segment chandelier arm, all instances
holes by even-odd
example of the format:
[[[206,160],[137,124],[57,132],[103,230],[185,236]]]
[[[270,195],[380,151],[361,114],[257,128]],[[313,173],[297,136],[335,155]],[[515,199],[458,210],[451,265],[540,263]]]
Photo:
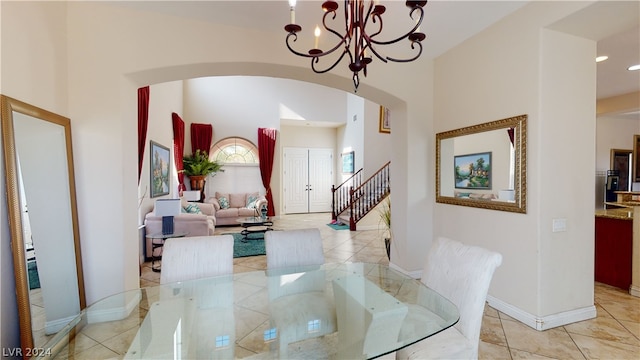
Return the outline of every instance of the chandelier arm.
[[[386,63],[387,63],[387,59],[378,53],[374,47],[369,44],[368,49],[380,60]]]
[[[323,15],[323,19],[322,22],[323,26],[327,31],[332,33],[342,40],[344,43],[344,41],[347,36],[348,35],[342,35],[335,30],[328,26],[326,22],[326,19],[330,12],[327,12]],[[331,12],[333,15],[332,20],[335,20],[336,15],[334,10]]]
[[[424,16],[424,12],[423,8],[419,7],[417,7],[412,9],[410,13],[410,17],[413,19],[412,15],[415,10],[419,10],[420,14],[419,20],[417,21],[415,25],[410,31],[403,35],[395,39],[387,41],[380,41],[373,39],[370,40],[372,43],[380,45],[388,45],[396,43],[404,39],[408,38],[411,34],[415,33],[418,28],[420,27]]]
[[[320,74],[328,72],[335,68],[341,61],[342,59],[348,51],[345,50],[339,58],[329,67],[324,70],[317,70],[315,64],[320,62],[319,61],[319,57],[315,57],[311,59],[311,67],[314,72]]]
[[[293,35],[293,41],[294,43],[297,39],[297,34],[292,32],[287,35],[285,42],[287,47],[290,51],[296,55],[303,57],[315,57],[313,56],[308,54],[302,53],[297,51],[292,48],[289,42],[291,40],[289,40]]]
[[[411,48],[414,49],[416,44],[418,45],[419,49],[417,55],[411,58],[405,59],[397,59],[389,57],[386,57],[387,60],[400,63],[404,63],[413,61],[420,57],[423,48],[421,42],[416,41],[411,43]]]
[[[373,14],[372,18],[371,18],[373,23],[376,23],[376,19],[378,19],[379,25],[378,31],[368,36],[370,38],[375,36],[381,33],[383,28],[383,22],[382,17],[378,14]]]
[[[332,53],[344,44],[346,43],[346,39],[344,38],[339,42],[331,49],[323,52],[319,52],[315,53],[312,55],[307,55],[307,57],[320,57],[328,55]]]

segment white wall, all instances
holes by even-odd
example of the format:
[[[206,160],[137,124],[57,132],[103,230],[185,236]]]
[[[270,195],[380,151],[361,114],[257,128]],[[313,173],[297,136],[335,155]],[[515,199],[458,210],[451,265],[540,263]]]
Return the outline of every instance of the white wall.
[[[170,154],[172,165],[175,158],[173,146],[173,136],[172,113],[176,113],[182,117],[183,107],[183,81],[173,81],[150,86],[149,103],[149,118],[144,156],[138,190],[139,206],[139,224],[143,224],[145,214],[152,211],[155,200],[161,198],[172,198],[177,197],[177,189],[178,185],[177,174],[174,166],[170,182],[170,191],[168,195],[154,198],[150,198],[150,141],[153,141],[170,149]],[[189,132],[189,125],[185,122],[185,142],[190,141]],[[185,182],[189,181],[185,176]]]
[[[66,4],[59,2],[36,3],[32,2],[11,2],[1,1],[0,6],[1,49],[0,72],[0,93],[65,116],[69,116],[68,103],[67,63],[66,20]],[[16,306],[13,262],[11,258],[10,236],[8,227],[5,190],[0,192],[0,218],[2,222],[0,226],[0,294],[0,344],[3,349],[19,347],[18,319]],[[75,122],[72,118],[72,138],[77,135]],[[5,180],[3,175],[0,179],[0,188],[5,189]]]
[[[379,133],[379,117],[380,105],[367,100],[365,100],[364,109],[365,124],[364,129],[364,147],[363,151],[364,157],[363,167],[365,170],[365,175],[369,176],[379,169],[391,159],[391,154],[393,150],[391,146],[391,135],[386,133]],[[393,119],[393,113],[389,116]]]
[[[540,29],[585,5],[534,2],[440,57],[436,61],[435,104],[436,132],[448,130],[522,114],[528,114],[527,165],[527,214],[518,214],[440,204],[436,204],[434,233],[492,249],[503,254],[503,264],[495,273],[490,292],[494,304],[531,326],[538,327],[537,320],[557,313],[585,310],[591,316],[593,300],[593,207],[576,208],[578,204],[593,203],[594,178],[578,174],[593,174],[595,146],[595,62],[595,42]],[[567,218],[567,232],[551,234],[551,218]],[[465,226],[460,226],[460,219],[464,219]],[[482,236],[477,236],[478,229],[482,229]],[[469,66],[469,59],[473,59],[473,66]]]
[[[578,258],[594,246],[577,228],[583,219],[590,226],[582,211],[566,204],[580,204],[593,193],[593,183],[575,181],[576,174],[594,172],[595,157],[591,165],[561,160],[568,179],[551,198],[539,177],[553,175],[557,161],[544,168],[541,163],[552,160],[564,146],[554,146],[543,153],[540,148],[554,135],[556,121],[562,121],[562,128],[576,126],[578,117],[588,125],[579,135],[594,136],[585,91],[592,91],[591,76],[566,85],[592,72],[583,62],[595,55],[585,51],[592,46],[551,34],[541,35],[540,27],[580,9],[585,3],[563,2],[536,2],[434,61],[423,57],[409,64],[371,64],[357,94],[391,109],[393,116],[391,143],[394,213],[393,267],[409,272],[420,271],[433,235],[448,235],[501,251],[506,259],[496,274],[489,294],[518,310],[541,317],[553,311],[580,308],[587,299],[585,284],[594,280],[585,263],[593,262],[588,255],[579,262]],[[273,46],[284,41],[281,29],[272,33],[243,29],[114,7],[95,2],[46,3],[2,2],[2,92],[71,117],[72,121],[83,252],[88,303],[115,292],[138,287],[137,214],[137,150],[136,133],[137,114],[136,89],[141,86],[196,77],[224,75],[261,75],[298,79],[350,91],[353,87],[346,66],[321,76],[311,73],[306,60],[294,57],[283,47]],[[529,194],[527,215],[434,204],[434,133],[523,113],[529,113]],[[550,70],[560,89],[575,91],[575,96],[563,106],[539,95],[550,88],[549,78],[541,79],[540,69]],[[549,236],[550,218],[557,216],[568,218],[568,232]],[[553,50],[568,57],[582,73],[557,74],[557,69],[565,70],[565,63],[547,52]],[[554,270],[574,265],[576,270],[553,278],[541,266]],[[595,155],[595,147],[578,142],[575,149]],[[467,229],[488,229],[482,241]],[[471,220],[470,226],[461,227],[454,219]],[[569,300],[567,292],[576,287],[576,296]],[[11,37],[6,44],[7,34],[21,34],[20,40]],[[6,294],[3,281],[3,325]],[[558,45],[569,45],[569,50],[556,51]],[[11,272],[4,261],[2,274]],[[237,47],[237,38],[243,39],[243,47]],[[211,36],[232,32],[235,36]],[[69,13],[59,14],[66,4]],[[220,11],[225,11],[225,2],[220,2]],[[551,63],[540,63],[548,55]],[[558,213],[549,210],[560,204]],[[22,48],[27,43],[41,46]],[[33,35],[35,42],[23,41]],[[11,68],[11,81],[5,80]],[[574,247],[563,257],[568,246]]]
[[[633,150],[633,134],[640,134],[640,113],[635,118],[630,116],[623,118],[604,115],[597,118],[596,123],[596,171],[605,171],[610,169],[610,149]]]
[[[211,123],[213,127],[213,144],[226,137],[237,136],[242,137],[257,145],[257,127],[269,127],[279,129],[278,139],[271,186],[273,192],[276,214],[281,214],[281,150],[283,146],[332,148],[336,158],[341,153],[336,147],[336,135],[335,124],[345,123],[348,116],[348,98],[354,97],[363,101],[360,97],[354,96],[343,91],[306,82],[271,77],[251,76],[221,76],[196,78],[185,81],[184,106],[184,119],[188,128],[190,123]],[[216,191],[229,192],[256,191],[264,192],[258,167],[241,167],[227,166],[225,172],[218,174],[207,182],[206,193],[212,196]],[[281,120],[298,120],[305,126],[281,126]],[[185,153],[190,153],[191,149],[189,144],[185,149]],[[355,132],[348,138],[362,135]],[[190,139],[188,129],[186,137]],[[247,179],[258,179],[253,182]]]

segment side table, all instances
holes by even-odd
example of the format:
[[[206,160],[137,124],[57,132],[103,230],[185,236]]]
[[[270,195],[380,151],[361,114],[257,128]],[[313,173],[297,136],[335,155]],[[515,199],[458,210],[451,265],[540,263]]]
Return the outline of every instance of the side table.
[[[147,235],[145,236],[151,239],[151,243],[152,249],[151,253],[152,263],[152,271],[157,272],[161,272],[161,265],[157,265],[156,263],[161,260],[161,256],[156,249],[163,248],[166,239],[184,237],[188,235],[188,232],[176,232],[168,234],[164,234],[160,232]]]

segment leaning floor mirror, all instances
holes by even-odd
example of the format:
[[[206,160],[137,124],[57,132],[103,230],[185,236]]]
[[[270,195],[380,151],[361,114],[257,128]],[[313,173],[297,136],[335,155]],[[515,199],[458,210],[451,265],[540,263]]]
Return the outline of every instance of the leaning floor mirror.
[[[527,114],[512,117],[444,132],[436,134],[436,202],[457,205],[521,213],[526,213],[527,188],[526,183],[526,132]]]
[[[85,306],[85,299],[79,235],[72,152],[70,120],[64,117],[0,94],[3,151],[4,155],[8,213],[13,257],[22,352],[42,347],[57,332],[78,315]]]

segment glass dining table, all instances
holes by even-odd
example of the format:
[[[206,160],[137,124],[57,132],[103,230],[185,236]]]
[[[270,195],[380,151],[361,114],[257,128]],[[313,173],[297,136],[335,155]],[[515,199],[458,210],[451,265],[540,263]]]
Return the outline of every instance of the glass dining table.
[[[422,283],[384,265],[361,263],[326,264],[322,265],[240,273],[142,288],[110,296],[89,306],[46,344],[53,358],[97,359],[102,358],[149,359],[371,359],[387,354],[436,334],[454,325],[459,319],[458,309],[442,296]]]

